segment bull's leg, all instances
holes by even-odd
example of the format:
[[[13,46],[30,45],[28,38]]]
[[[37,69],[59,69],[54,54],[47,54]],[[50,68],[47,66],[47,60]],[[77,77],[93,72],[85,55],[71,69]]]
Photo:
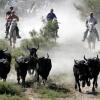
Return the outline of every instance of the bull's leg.
[[[44,79],[42,78],[43,85],[45,85],[47,80],[48,79]]]
[[[82,87],[85,87],[85,81],[86,80],[82,81]]]
[[[75,77],[75,89],[77,89],[77,81]]]
[[[88,79],[86,80],[87,86],[90,86],[90,79]]]
[[[3,82],[6,82],[6,76],[3,80]]]
[[[77,75],[77,79],[75,76],[75,89],[77,89],[77,85],[78,83],[79,91],[80,93],[81,91],[80,84],[78,76]]]
[[[38,87],[39,85],[39,73],[36,71],[35,75],[37,84]]]
[[[94,78],[93,83],[92,92],[95,92],[95,84],[97,80],[97,78]]]
[[[20,76],[18,72],[17,73],[17,79],[19,85],[20,83]]]
[[[79,92],[81,92],[80,83],[78,79],[77,81],[79,89]]]
[[[22,86],[25,87],[25,77],[23,75],[22,80]]]
[[[98,82],[97,84],[98,75],[96,78],[95,85],[96,89],[98,86]]]

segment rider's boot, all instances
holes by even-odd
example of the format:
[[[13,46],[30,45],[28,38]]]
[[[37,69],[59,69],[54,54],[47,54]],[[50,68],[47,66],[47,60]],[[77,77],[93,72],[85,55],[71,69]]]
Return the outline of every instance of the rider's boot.
[[[82,41],[84,42],[87,37],[88,31],[88,29],[84,32],[84,36]]]
[[[8,38],[8,34],[7,32],[5,38]]]
[[[21,38],[21,36],[19,35],[17,35],[17,38]]]
[[[21,38],[20,34],[19,36],[19,30],[17,26],[16,29],[17,35],[16,33],[17,37],[17,38]]]
[[[97,29],[95,29],[96,36],[98,41],[100,41],[99,36]]]

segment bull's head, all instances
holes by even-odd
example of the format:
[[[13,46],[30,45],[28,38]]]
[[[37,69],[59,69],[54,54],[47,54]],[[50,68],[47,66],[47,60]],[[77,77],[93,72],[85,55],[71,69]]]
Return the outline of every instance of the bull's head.
[[[74,58],[74,63],[77,64],[78,64],[76,60]]]
[[[27,46],[28,51],[29,49],[30,55],[31,56],[37,57],[37,54],[36,54],[39,48],[39,44],[37,48],[30,48]]]
[[[99,60],[99,57],[98,54],[96,59]]]
[[[7,51],[8,49],[9,48],[5,49],[1,49],[0,51],[0,55],[1,54]]]

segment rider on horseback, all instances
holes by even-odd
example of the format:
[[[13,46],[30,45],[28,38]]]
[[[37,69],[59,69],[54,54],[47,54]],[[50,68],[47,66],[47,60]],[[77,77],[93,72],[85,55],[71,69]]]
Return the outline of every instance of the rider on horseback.
[[[92,12],[90,12],[90,16],[87,18],[86,22],[86,26],[87,28],[85,32],[84,31],[84,36],[82,41],[86,41],[85,40],[87,37],[89,29],[88,30],[88,25],[89,23],[93,23],[94,27],[97,23],[97,21],[95,17],[94,18],[94,13]],[[99,35],[97,29],[95,27],[95,31],[94,29],[97,39],[98,39],[99,42],[100,40],[99,39]]]
[[[15,10],[14,12],[13,7],[10,7],[10,12],[9,10],[6,14],[6,21],[7,19],[6,28],[6,37],[4,38],[8,38],[9,30],[11,23],[13,20],[13,19],[17,19],[15,20],[19,21],[19,17],[16,15],[15,14]],[[17,25],[16,28],[17,38],[21,38],[19,34],[19,30]]]
[[[54,27],[52,27],[55,32],[56,29],[56,37],[59,37],[57,33],[59,28],[59,27],[56,15],[54,14],[54,10],[52,9],[51,9],[49,14],[48,12],[47,18],[48,24],[52,23],[50,24]]]
[[[50,12],[51,13],[48,13],[47,17],[47,21],[53,21],[54,17],[55,18],[57,19],[56,15],[52,12],[55,10],[51,9]]]

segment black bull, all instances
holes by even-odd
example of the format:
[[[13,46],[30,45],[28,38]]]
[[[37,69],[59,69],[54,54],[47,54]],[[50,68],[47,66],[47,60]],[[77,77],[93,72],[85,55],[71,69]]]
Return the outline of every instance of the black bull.
[[[36,64],[36,66],[34,68],[34,69],[36,73],[36,79],[39,83],[39,76],[41,76],[43,80],[44,84],[46,82],[47,78],[52,67],[51,61],[52,60],[48,58],[50,57],[45,58],[46,57],[41,58],[37,58],[39,59],[35,58],[32,60],[35,62],[31,62]],[[15,69],[17,73],[17,79],[19,84],[20,82],[20,77],[22,80],[22,85],[26,84],[25,83],[25,79],[27,74],[27,72],[30,68],[30,63],[32,59],[31,57],[30,59],[30,56],[25,57],[21,56],[23,57],[19,57],[15,59],[16,63],[15,65]]]
[[[4,49],[6,50],[0,50],[0,77],[5,80],[6,80],[7,76],[7,75],[10,71],[11,65],[10,67],[11,61],[11,54],[6,52],[8,49]]]
[[[47,79],[52,67],[51,59],[48,57],[47,58],[43,57],[44,58],[39,58],[38,61],[37,65],[35,71],[36,69],[36,78],[38,83],[39,81],[39,76],[41,76],[44,84],[46,84],[44,83],[48,80]]]
[[[27,73],[27,72],[29,65],[29,59],[30,58],[21,56],[15,59],[16,62],[15,64],[15,68],[17,75],[17,79],[19,85],[20,82],[20,77],[22,80],[22,85],[25,86],[25,80]]]
[[[79,88],[79,92],[81,92],[80,81],[82,81],[82,86],[84,87],[86,83],[88,87],[89,85],[90,87],[90,80],[93,79],[93,85],[92,89],[93,93],[95,90],[95,86],[97,89],[98,83],[97,85],[97,80],[100,70],[100,62],[98,56],[96,58],[86,59],[84,55],[84,60],[78,61],[75,60],[75,63],[73,69],[74,74],[75,78],[75,89],[77,89],[77,84]]]

